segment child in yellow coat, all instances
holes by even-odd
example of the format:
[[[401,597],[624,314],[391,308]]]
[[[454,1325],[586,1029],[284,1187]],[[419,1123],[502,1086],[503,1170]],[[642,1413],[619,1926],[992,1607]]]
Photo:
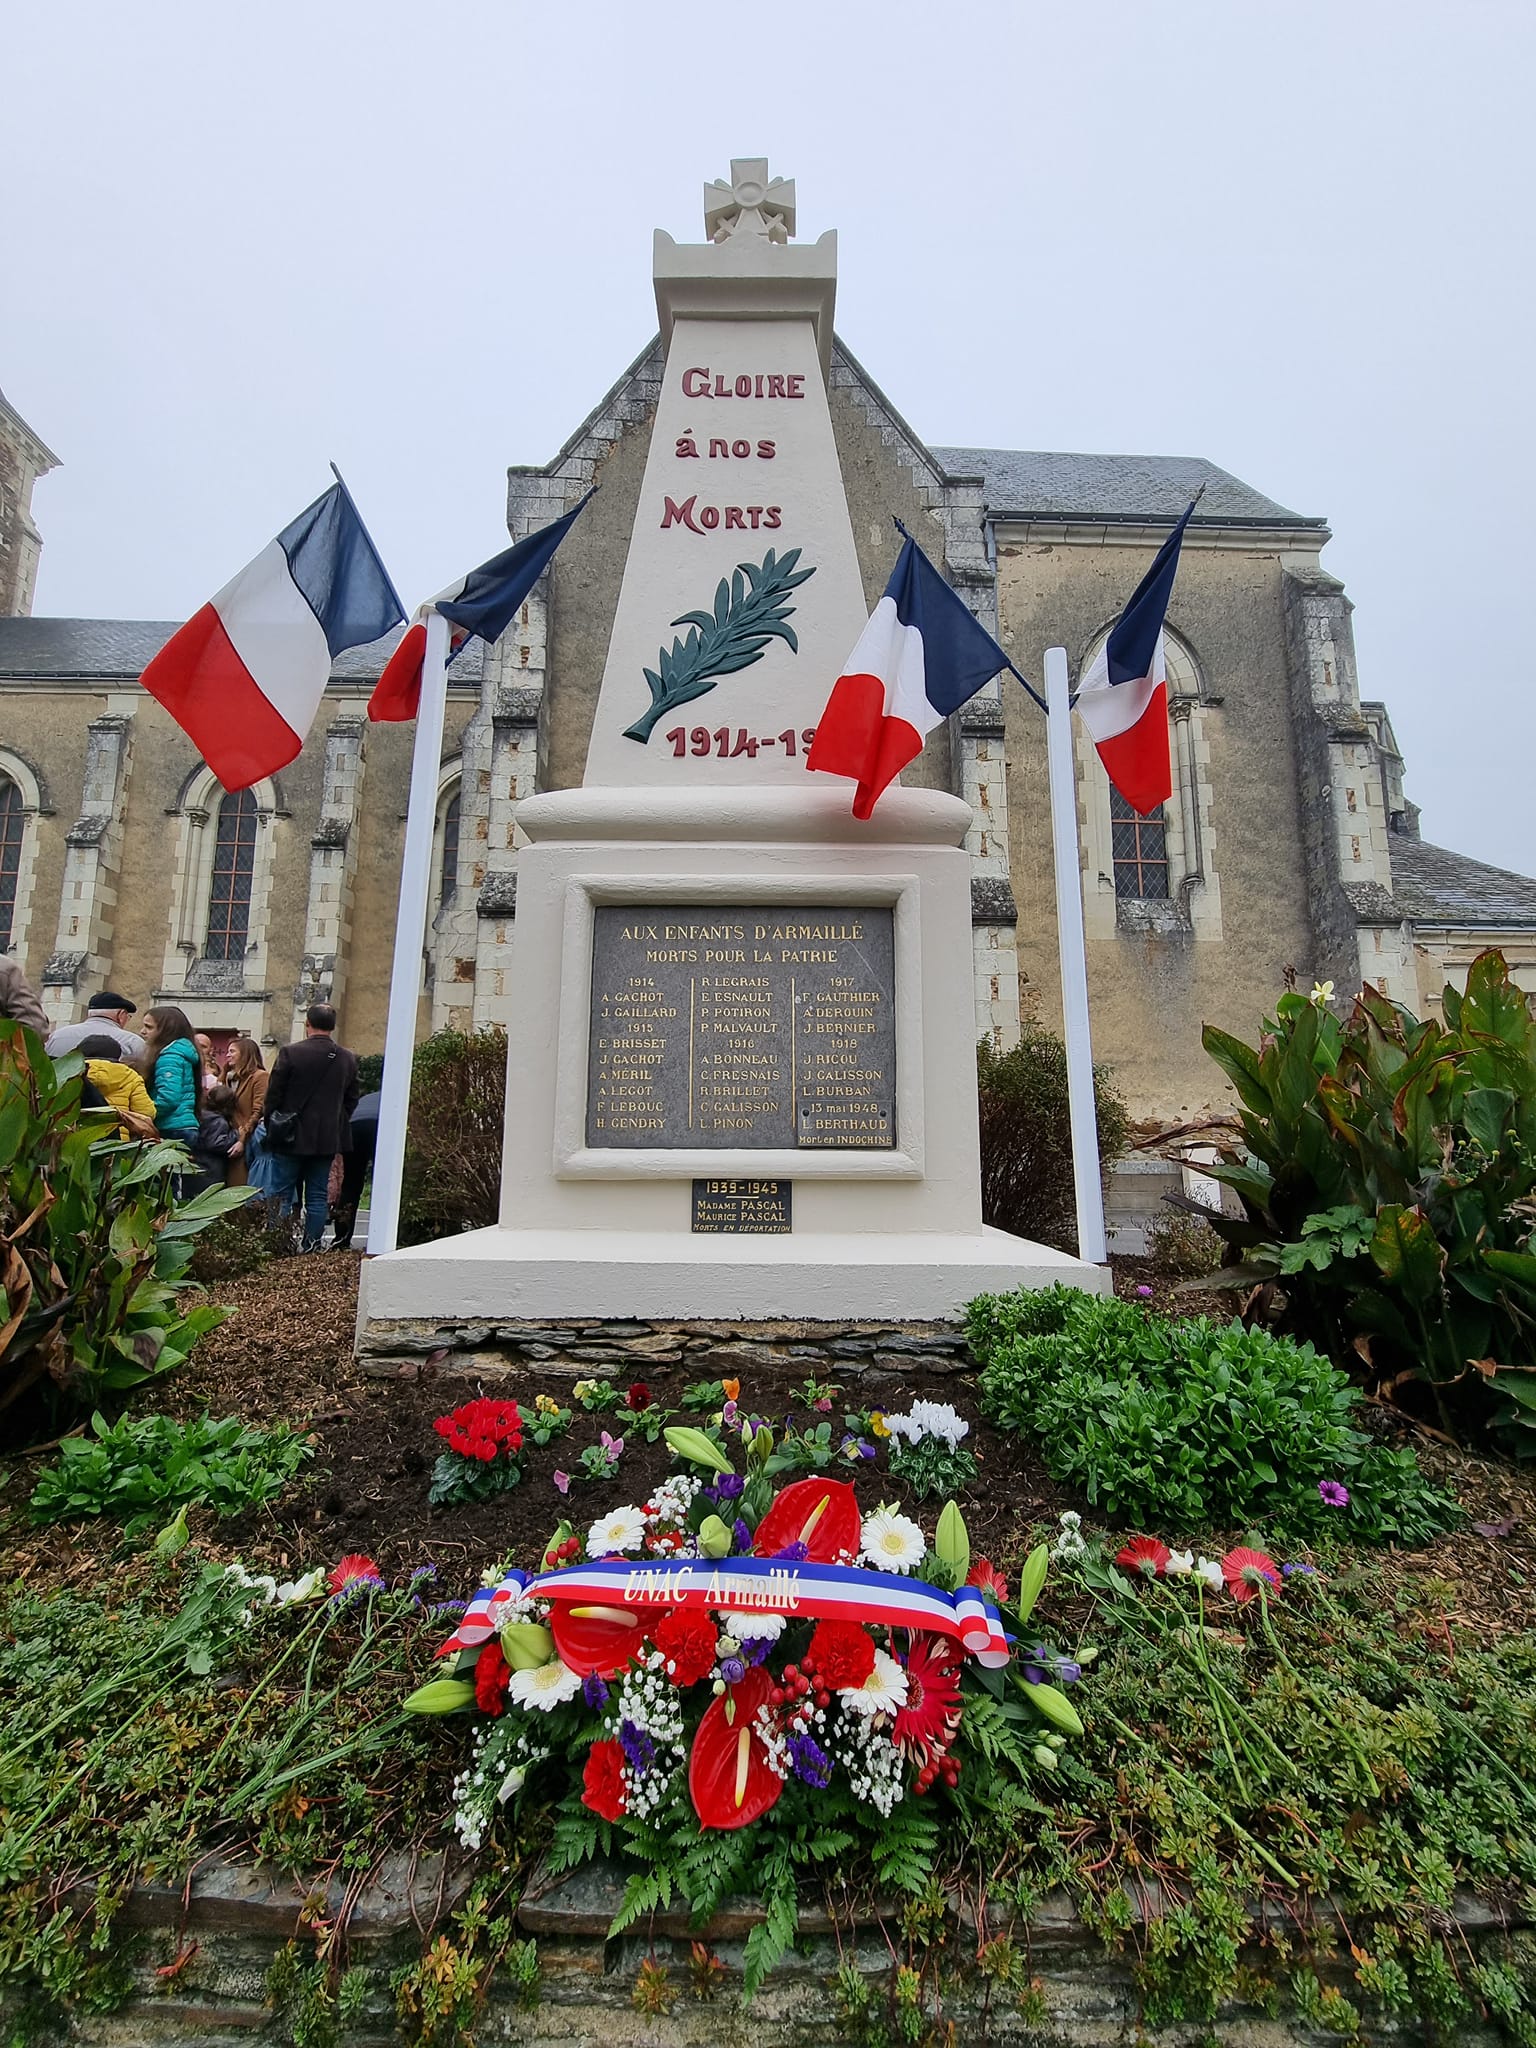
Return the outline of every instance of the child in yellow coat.
[[[118,1131],[123,1138],[154,1139],[157,1135],[154,1119],[154,1105],[140,1074],[121,1059],[121,1049],[116,1040],[105,1034],[97,1033],[83,1039],[75,1049],[85,1057],[87,1077],[99,1089],[109,1105],[118,1115]]]

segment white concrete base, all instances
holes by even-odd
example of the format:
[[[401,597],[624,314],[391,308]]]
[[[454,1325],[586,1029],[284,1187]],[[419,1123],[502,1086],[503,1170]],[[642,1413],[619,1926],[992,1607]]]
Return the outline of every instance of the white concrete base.
[[[931,1321],[957,1317],[975,1295],[1063,1283],[1101,1294],[1112,1290],[1109,1270],[984,1226],[978,1235],[817,1233],[706,1239],[659,1231],[516,1230],[496,1226],[365,1261],[360,1281],[359,1329],[382,1320],[420,1319],[492,1321],[553,1320],[574,1315],[607,1319],[720,1320]]]

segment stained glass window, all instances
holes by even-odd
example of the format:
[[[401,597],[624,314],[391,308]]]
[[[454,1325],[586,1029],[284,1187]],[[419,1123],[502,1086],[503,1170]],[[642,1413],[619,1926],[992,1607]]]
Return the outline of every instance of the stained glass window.
[[[0,776],[0,951],[10,950],[20,878],[20,866],[25,823],[22,794],[18,786],[7,777]]]
[[[443,812],[442,845],[439,896],[439,908],[446,907],[456,891],[460,824],[460,793],[455,791]]]
[[[205,957],[210,959],[243,960],[247,948],[258,809],[255,794],[247,790],[224,795],[219,808],[210,892]]]
[[[1110,793],[1113,866],[1116,894],[1118,898],[1165,899],[1169,896],[1165,819],[1162,808],[1143,818],[1113,786]]]

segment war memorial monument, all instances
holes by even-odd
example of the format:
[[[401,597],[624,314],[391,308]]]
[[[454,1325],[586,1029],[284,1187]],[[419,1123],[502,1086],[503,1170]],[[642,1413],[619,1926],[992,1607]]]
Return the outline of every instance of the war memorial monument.
[[[921,1321],[952,1318],[978,1293],[1060,1281],[1106,1290],[1105,1271],[983,1225],[980,1201],[966,802],[942,791],[891,787],[864,823],[851,816],[851,784],[806,769],[817,718],[868,617],[826,395],[836,280],[836,234],[793,247],[794,189],[755,161],[734,162],[732,184],[707,187],[704,245],[655,236],[654,283],[667,364],[582,784],[522,801],[505,1146],[499,1224],[368,1261],[363,1272],[358,1328],[380,1341],[394,1324],[621,1317]]]

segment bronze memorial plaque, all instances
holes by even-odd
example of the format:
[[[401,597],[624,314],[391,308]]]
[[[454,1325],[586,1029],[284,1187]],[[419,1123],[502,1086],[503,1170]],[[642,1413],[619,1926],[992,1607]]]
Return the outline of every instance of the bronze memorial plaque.
[[[789,1234],[792,1229],[792,1183],[786,1179],[730,1178],[695,1178],[692,1183],[691,1229],[694,1234]]]
[[[594,915],[586,1144],[607,1148],[890,1149],[896,1145],[893,911],[880,907],[599,906]]]

